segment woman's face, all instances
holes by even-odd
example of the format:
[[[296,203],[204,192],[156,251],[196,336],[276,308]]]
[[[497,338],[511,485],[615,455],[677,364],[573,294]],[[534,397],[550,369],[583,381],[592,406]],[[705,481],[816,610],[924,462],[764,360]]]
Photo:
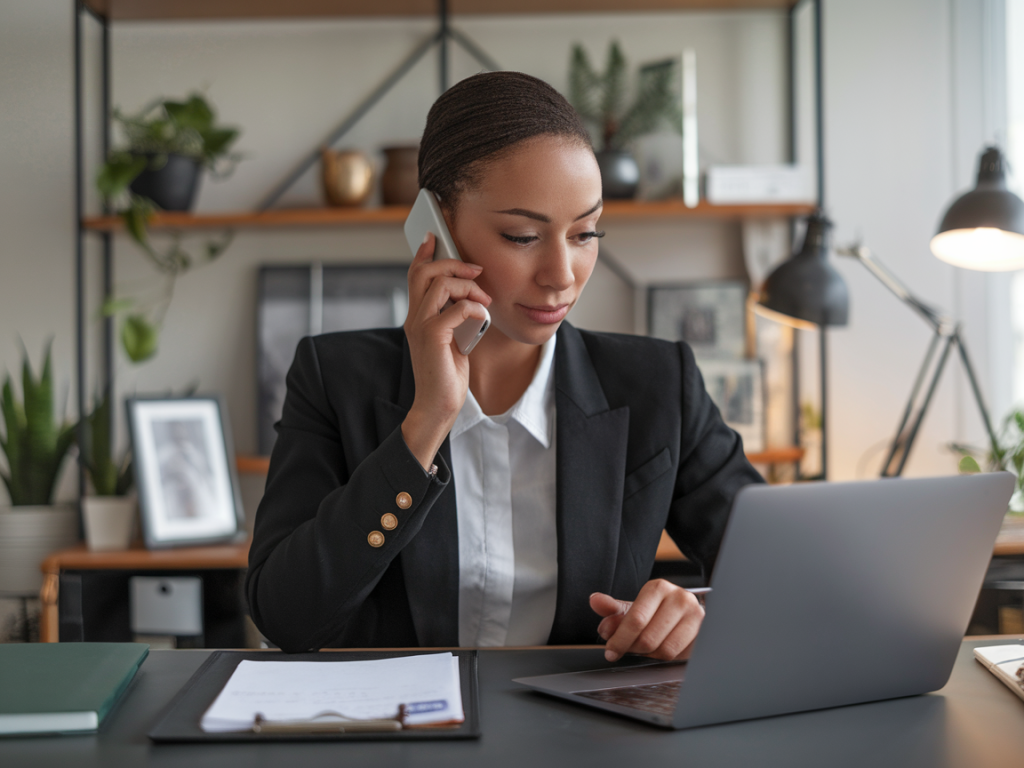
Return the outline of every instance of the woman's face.
[[[489,308],[493,328],[513,340],[532,345],[542,344],[554,334],[561,322],[578,299],[594,268],[598,249],[596,226],[602,210],[600,173],[592,150],[559,137],[543,136],[524,141],[503,158],[486,164],[479,183],[459,196],[451,233],[463,260],[484,267],[476,283],[494,300]]]

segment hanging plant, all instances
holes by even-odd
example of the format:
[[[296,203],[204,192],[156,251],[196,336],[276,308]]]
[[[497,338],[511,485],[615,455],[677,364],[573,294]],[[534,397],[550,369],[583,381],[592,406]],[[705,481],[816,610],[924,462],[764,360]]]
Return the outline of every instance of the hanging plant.
[[[217,240],[207,241],[195,254],[185,249],[178,234],[171,235],[168,246],[160,249],[151,242],[147,225],[158,210],[190,210],[201,171],[206,170],[215,178],[227,178],[242,157],[230,149],[239,135],[238,128],[217,126],[215,112],[201,95],[193,93],[184,101],[157,99],[135,115],[126,115],[115,108],[112,117],[125,134],[126,146],[111,152],[96,178],[96,185],[105,202],[121,216],[129,235],[164,278],[164,287],[154,299],[148,302],[122,297],[111,298],[103,307],[104,314],[121,316],[120,339],[125,352],[132,362],[142,362],[156,354],[160,328],[172,297],[176,278],[194,266],[214,260],[229,246],[233,235],[230,231]]]

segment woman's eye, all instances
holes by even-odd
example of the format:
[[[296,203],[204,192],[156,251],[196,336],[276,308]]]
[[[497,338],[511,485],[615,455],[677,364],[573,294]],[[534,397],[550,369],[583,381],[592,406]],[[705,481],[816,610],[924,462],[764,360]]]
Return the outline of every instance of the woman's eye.
[[[594,239],[598,239],[605,236],[605,232],[589,231],[575,236],[578,242],[582,244],[586,244],[590,242]]]
[[[537,236],[519,236],[502,233],[502,237],[514,243],[525,245],[530,243],[539,239]]]

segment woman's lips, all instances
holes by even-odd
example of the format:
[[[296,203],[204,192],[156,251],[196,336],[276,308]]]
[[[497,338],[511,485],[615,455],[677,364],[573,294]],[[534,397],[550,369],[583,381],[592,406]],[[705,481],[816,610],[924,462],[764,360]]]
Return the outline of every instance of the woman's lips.
[[[569,308],[569,304],[565,304],[552,306],[537,306],[533,307],[519,304],[518,306],[532,321],[542,324],[551,324],[559,322],[564,318],[567,313]]]

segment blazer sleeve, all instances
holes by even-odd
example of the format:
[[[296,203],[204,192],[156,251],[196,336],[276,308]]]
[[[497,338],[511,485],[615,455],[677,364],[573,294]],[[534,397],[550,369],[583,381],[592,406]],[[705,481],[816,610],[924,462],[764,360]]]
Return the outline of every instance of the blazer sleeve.
[[[705,582],[709,579],[722,541],[734,497],[743,485],[765,482],[746,458],[740,436],[725,423],[708,393],[690,347],[680,342],[678,346],[682,361],[682,430],[679,466],[666,530],[687,557],[701,565]]]
[[[438,475],[430,477],[410,452],[398,427],[383,439],[377,448],[354,467],[344,453],[337,417],[327,398],[314,339],[304,338],[286,379],[287,392],[265,491],[257,513],[246,581],[246,592],[253,621],[266,637],[288,652],[315,650],[340,634],[401,550],[418,532],[431,507],[451,478],[450,470],[441,457],[437,455]],[[380,523],[384,514],[393,513],[399,522],[393,530],[385,530]],[[375,531],[384,535],[384,545],[373,547],[367,538]],[[395,501],[404,492],[412,498],[407,510]]]

